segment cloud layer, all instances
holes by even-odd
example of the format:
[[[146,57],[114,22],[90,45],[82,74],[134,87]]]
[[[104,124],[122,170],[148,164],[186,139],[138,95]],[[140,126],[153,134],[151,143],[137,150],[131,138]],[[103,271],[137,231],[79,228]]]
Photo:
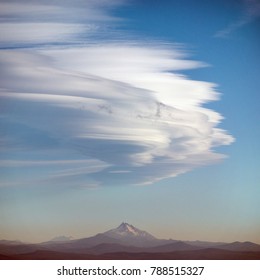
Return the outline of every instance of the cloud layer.
[[[0,95],[1,101],[0,120],[2,129],[0,138],[1,158],[0,164],[7,171],[18,176],[22,185],[31,184],[45,184],[89,186],[101,184],[147,184],[184,173],[197,167],[217,162],[225,156],[214,152],[215,147],[232,143],[233,139],[228,133],[218,127],[222,119],[221,115],[202,106],[207,102],[217,100],[219,95],[215,89],[216,85],[201,81],[195,81],[178,72],[187,69],[192,69],[204,66],[204,64],[186,59],[185,53],[173,45],[165,44],[144,44],[127,40],[116,42],[96,39],[100,36],[100,26],[106,28],[119,20],[109,15],[109,9],[119,1],[102,1],[98,4],[94,1],[76,1],[76,5],[70,7],[70,1],[64,1],[60,10],[60,1],[55,1],[56,7],[50,8],[51,2],[45,1],[40,6],[39,1],[2,2],[6,9],[0,9],[5,21],[0,24],[0,29],[4,31],[4,35],[0,42],[5,49],[0,52],[1,73],[0,77],[1,87]],[[2,186],[16,184],[15,180],[7,176]],[[78,9],[79,13],[77,18],[71,15],[70,9]],[[25,176],[21,169],[31,171],[36,176]],[[19,5],[27,5],[25,9],[18,15]],[[96,34],[95,38],[88,37],[88,30]],[[10,32],[19,23],[18,32]],[[84,13],[91,15],[87,21],[84,17]],[[28,25],[32,27],[32,33],[28,32]],[[50,22],[50,18],[58,18],[54,22]],[[35,24],[35,13],[39,16]],[[25,48],[25,43],[32,46]],[[63,45],[57,46],[57,42]],[[15,49],[10,48],[15,45]]]

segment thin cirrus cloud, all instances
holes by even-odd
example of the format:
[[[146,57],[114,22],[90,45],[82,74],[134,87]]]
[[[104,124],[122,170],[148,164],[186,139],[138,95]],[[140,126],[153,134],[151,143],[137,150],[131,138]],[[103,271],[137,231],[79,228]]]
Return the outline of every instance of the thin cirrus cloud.
[[[256,19],[260,17],[260,1],[258,0],[241,0],[242,4],[244,4],[244,11],[242,17],[236,21],[231,23],[226,27],[225,28],[218,31],[217,30],[216,34],[213,36],[219,38],[224,38],[228,37],[231,33],[244,26],[248,24]]]
[[[173,45],[160,43],[148,45],[128,40],[114,42],[84,37],[84,33],[90,23],[99,26],[116,22],[117,19],[109,15],[110,5],[117,5],[119,1],[101,1],[98,5],[93,1],[77,1],[72,8],[68,1],[55,3],[62,3],[62,9],[51,10],[54,14],[60,12],[59,22],[53,23],[48,33],[46,18],[51,17],[44,12],[48,8],[46,2],[44,8],[35,2],[23,1],[42,16],[35,26],[31,17],[25,11],[19,19],[20,23],[30,25],[34,28],[39,23],[46,32],[40,39],[32,33],[5,35],[0,44],[9,45],[16,44],[15,49],[5,48],[0,54],[1,74],[0,78],[1,84],[1,122],[3,127],[0,140],[1,150],[1,166],[16,174],[20,181],[29,184],[37,184],[72,185],[87,186],[113,184],[148,184],[184,173],[200,166],[217,162],[226,157],[213,151],[216,146],[228,145],[234,141],[233,137],[218,127],[223,117],[218,113],[202,106],[207,102],[217,100],[219,95],[214,84],[206,82],[192,80],[179,72],[186,69],[194,69],[205,65],[199,62],[188,60],[186,54]],[[9,33],[10,24],[17,25],[16,2],[12,2],[13,7],[4,13],[5,23],[0,24],[0,28]],[[59,42],[63,42],[62,46],[43,45],[35,47],[19,48],[17,44],[30,43],[54,42],[55,34],[59,34]],[[32,170],[35,178],[25,178],[18,168]],[[67,38],[71,42],[82,35],[85,39],[75,46],[65,43]],[[81,8],[81,12],[77,20],[70,15],[69,10]],[[90,20],[84,20],[82,9],[86,12],[94,11]],[[3,185],[17,185],[16,179],[7,178]],[[63,31],[66,25],[76,28],[72,33]],[[13,23],[6,23],[8,18]]]

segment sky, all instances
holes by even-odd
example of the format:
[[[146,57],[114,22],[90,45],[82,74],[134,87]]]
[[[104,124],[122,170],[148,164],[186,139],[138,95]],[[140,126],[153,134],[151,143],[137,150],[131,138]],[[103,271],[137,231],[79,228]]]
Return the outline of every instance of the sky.
[[[249,241],[260,243],[260,178],[259,174],[260,128],[259,90],[260,86],[259,49],[260,2],[256,0],[209,1],[105,0],[46,1],[40,0],[1,1],[0,6],[0,187],[0,239],[40,242],[62,235],[78,238],[87,237],[113,228],[125,221],[160,238],[214,241]]]

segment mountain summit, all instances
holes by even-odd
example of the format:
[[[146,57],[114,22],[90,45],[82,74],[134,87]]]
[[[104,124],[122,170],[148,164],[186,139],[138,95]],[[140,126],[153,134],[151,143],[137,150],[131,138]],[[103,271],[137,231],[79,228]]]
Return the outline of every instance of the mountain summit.
[[[139,237],[151,239],[155,239],[155,237],[145,231],[140,230],[132,225],[131,225],[127,223],[123,222],[117,228],[113,229],[110,230],[104,233],[104,234],[117,239],[119,238],[128,237]]]
[[[114,239],[122,241],[124,243],[138,245],[146,245],[146,244],[156,240],[156,238],[150,234],[135,227],[134,226],[127,223],[123,222],[118,227],[105,232],[102,234],[104,235]]]

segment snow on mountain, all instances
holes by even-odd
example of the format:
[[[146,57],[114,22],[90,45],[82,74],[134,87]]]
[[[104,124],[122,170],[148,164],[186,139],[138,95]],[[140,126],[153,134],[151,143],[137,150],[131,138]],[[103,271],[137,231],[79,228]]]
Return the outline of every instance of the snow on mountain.
[[[123,240],[133,241],[135,240],[149,241],[156,240],[156,238],[150,234],[135,227],[134,226],[124,222],[117,227],[118,228],[112,229],[103,233],[105,235],[116,239]]]

